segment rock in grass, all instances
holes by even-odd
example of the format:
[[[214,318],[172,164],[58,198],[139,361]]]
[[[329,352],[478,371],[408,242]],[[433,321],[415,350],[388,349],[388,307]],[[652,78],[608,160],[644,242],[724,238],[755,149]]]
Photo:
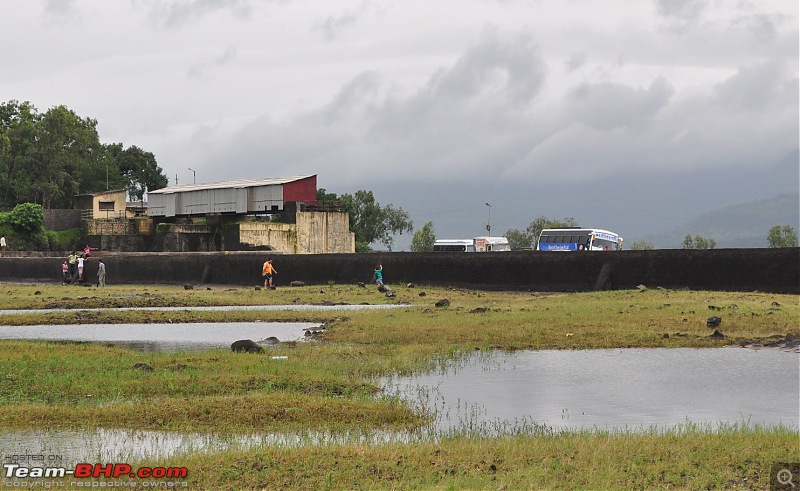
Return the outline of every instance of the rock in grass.
[[[251,340],[247,339],[248,340],[238,340],[232,343],[231,348],[233,352],[259,353],[263,352],[263,347],[259,345],[255,342]]]

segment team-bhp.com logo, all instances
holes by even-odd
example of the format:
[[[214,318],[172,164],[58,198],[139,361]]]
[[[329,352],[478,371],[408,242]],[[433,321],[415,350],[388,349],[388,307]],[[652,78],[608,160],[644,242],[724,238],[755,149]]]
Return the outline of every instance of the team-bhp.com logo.
[[[36,478],[64,478],[68,477],[79,478],[110,478],[114,479],[125,478],[152,479],[171,478],[184,479],[188,477],[188,471],[186,467],[142,467],[134,468],[130,465],[125,463],[105,464],[97,464],[82,463],[76,464],[75,469],[68,469],[64,467],[26,467],[19,464],[3,463],[5,478],[21,478],[25,479]]]

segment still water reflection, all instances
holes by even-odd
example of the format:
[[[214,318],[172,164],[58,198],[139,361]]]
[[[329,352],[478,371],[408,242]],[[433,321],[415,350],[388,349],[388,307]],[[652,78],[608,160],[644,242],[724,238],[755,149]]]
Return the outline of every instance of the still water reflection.
[[[466,425],[482,425],[497,421],[526,420],[556,428],[640,428],[672,426],[690,421],[696,423],[742,423],[791,426],[797,429],[800,407],[800,356],[793,352],[736,348],[715,349],[627,349],[564,351],[536,351],[479,353],[457,363],[449,362],[439,372],[398,378],[385,381],[401,396],[437,413],[442,428],[459,429]]]
[[[241,339],[250,339],[257,341],[271,337],[277,337],[279,341],[292,341],[304,338],[305,330],[319,327],[320,323],[246,322],[233,322],[231,323],[187,323],[165,324],[87,324],[65,325],[4,326],[0,328],[0,339],[32,339],[100,342],[124,346],[145,351],[196,351],[214,348],[224,348],[229,349],[232,342]]]
[[[63,459],[64,463],[128,461],[143,458],[164,458],[175,454],[266,446],[333,445],[348,442],[368,443],[429,441],[454,433],[484,435],[592,428],[632,430],[666,430],[689,422],[715,430],[720,424],[781,425],[797,430],[800,401],[800,356],[793,352],[731,348],[710,349],[644,349],[476,353],[458,362],[447,361],[438,372],[381,380],[388,393],[400,395],[412,405],[435,416],[432,426],[411,432],[370,431],[332,434],[313,432],[302,434],[259,434],[231,436],[208,434],[151,432],[128,430],[103,430],[78,432],[37,430],[0,433],[0,454],[5,459],[29,455],[45,458]]]

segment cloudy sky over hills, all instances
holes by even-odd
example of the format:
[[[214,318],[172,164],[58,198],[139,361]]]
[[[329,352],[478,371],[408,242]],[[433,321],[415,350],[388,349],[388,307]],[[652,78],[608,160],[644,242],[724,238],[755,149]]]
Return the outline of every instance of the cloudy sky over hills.
[[[260,0],[107,1],[103,0],[13,0],[4,2],[0,25],[0,99],[32,102],[42,112],[61,103],[82,116],[98,119],[101,141],[136,145],[154,153],[171,182],[191,182],[194,168],[199,182],[318,173],[319,186],[338,193],[371,188],[382,203],[391,202],[411,212],[417,227],[432,219],[439,235],[480,235],[487,219],[485,202],[492,202],[493,232],[522,227],[539,215],[575,217],[582,223],[639,235],[717,207],[797,189],[798,112],[798,3],[784,0],[548,0],[326,1]]]

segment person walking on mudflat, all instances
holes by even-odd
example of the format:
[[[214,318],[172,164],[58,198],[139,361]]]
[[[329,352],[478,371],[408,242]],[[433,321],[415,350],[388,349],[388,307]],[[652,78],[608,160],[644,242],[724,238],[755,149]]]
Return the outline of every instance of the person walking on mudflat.
[[[264,279],[264,288],[273,288],[273,275],[278,273],[277,272],[272,264],[272,259],[268,258],[262,267],[262,275]]]

